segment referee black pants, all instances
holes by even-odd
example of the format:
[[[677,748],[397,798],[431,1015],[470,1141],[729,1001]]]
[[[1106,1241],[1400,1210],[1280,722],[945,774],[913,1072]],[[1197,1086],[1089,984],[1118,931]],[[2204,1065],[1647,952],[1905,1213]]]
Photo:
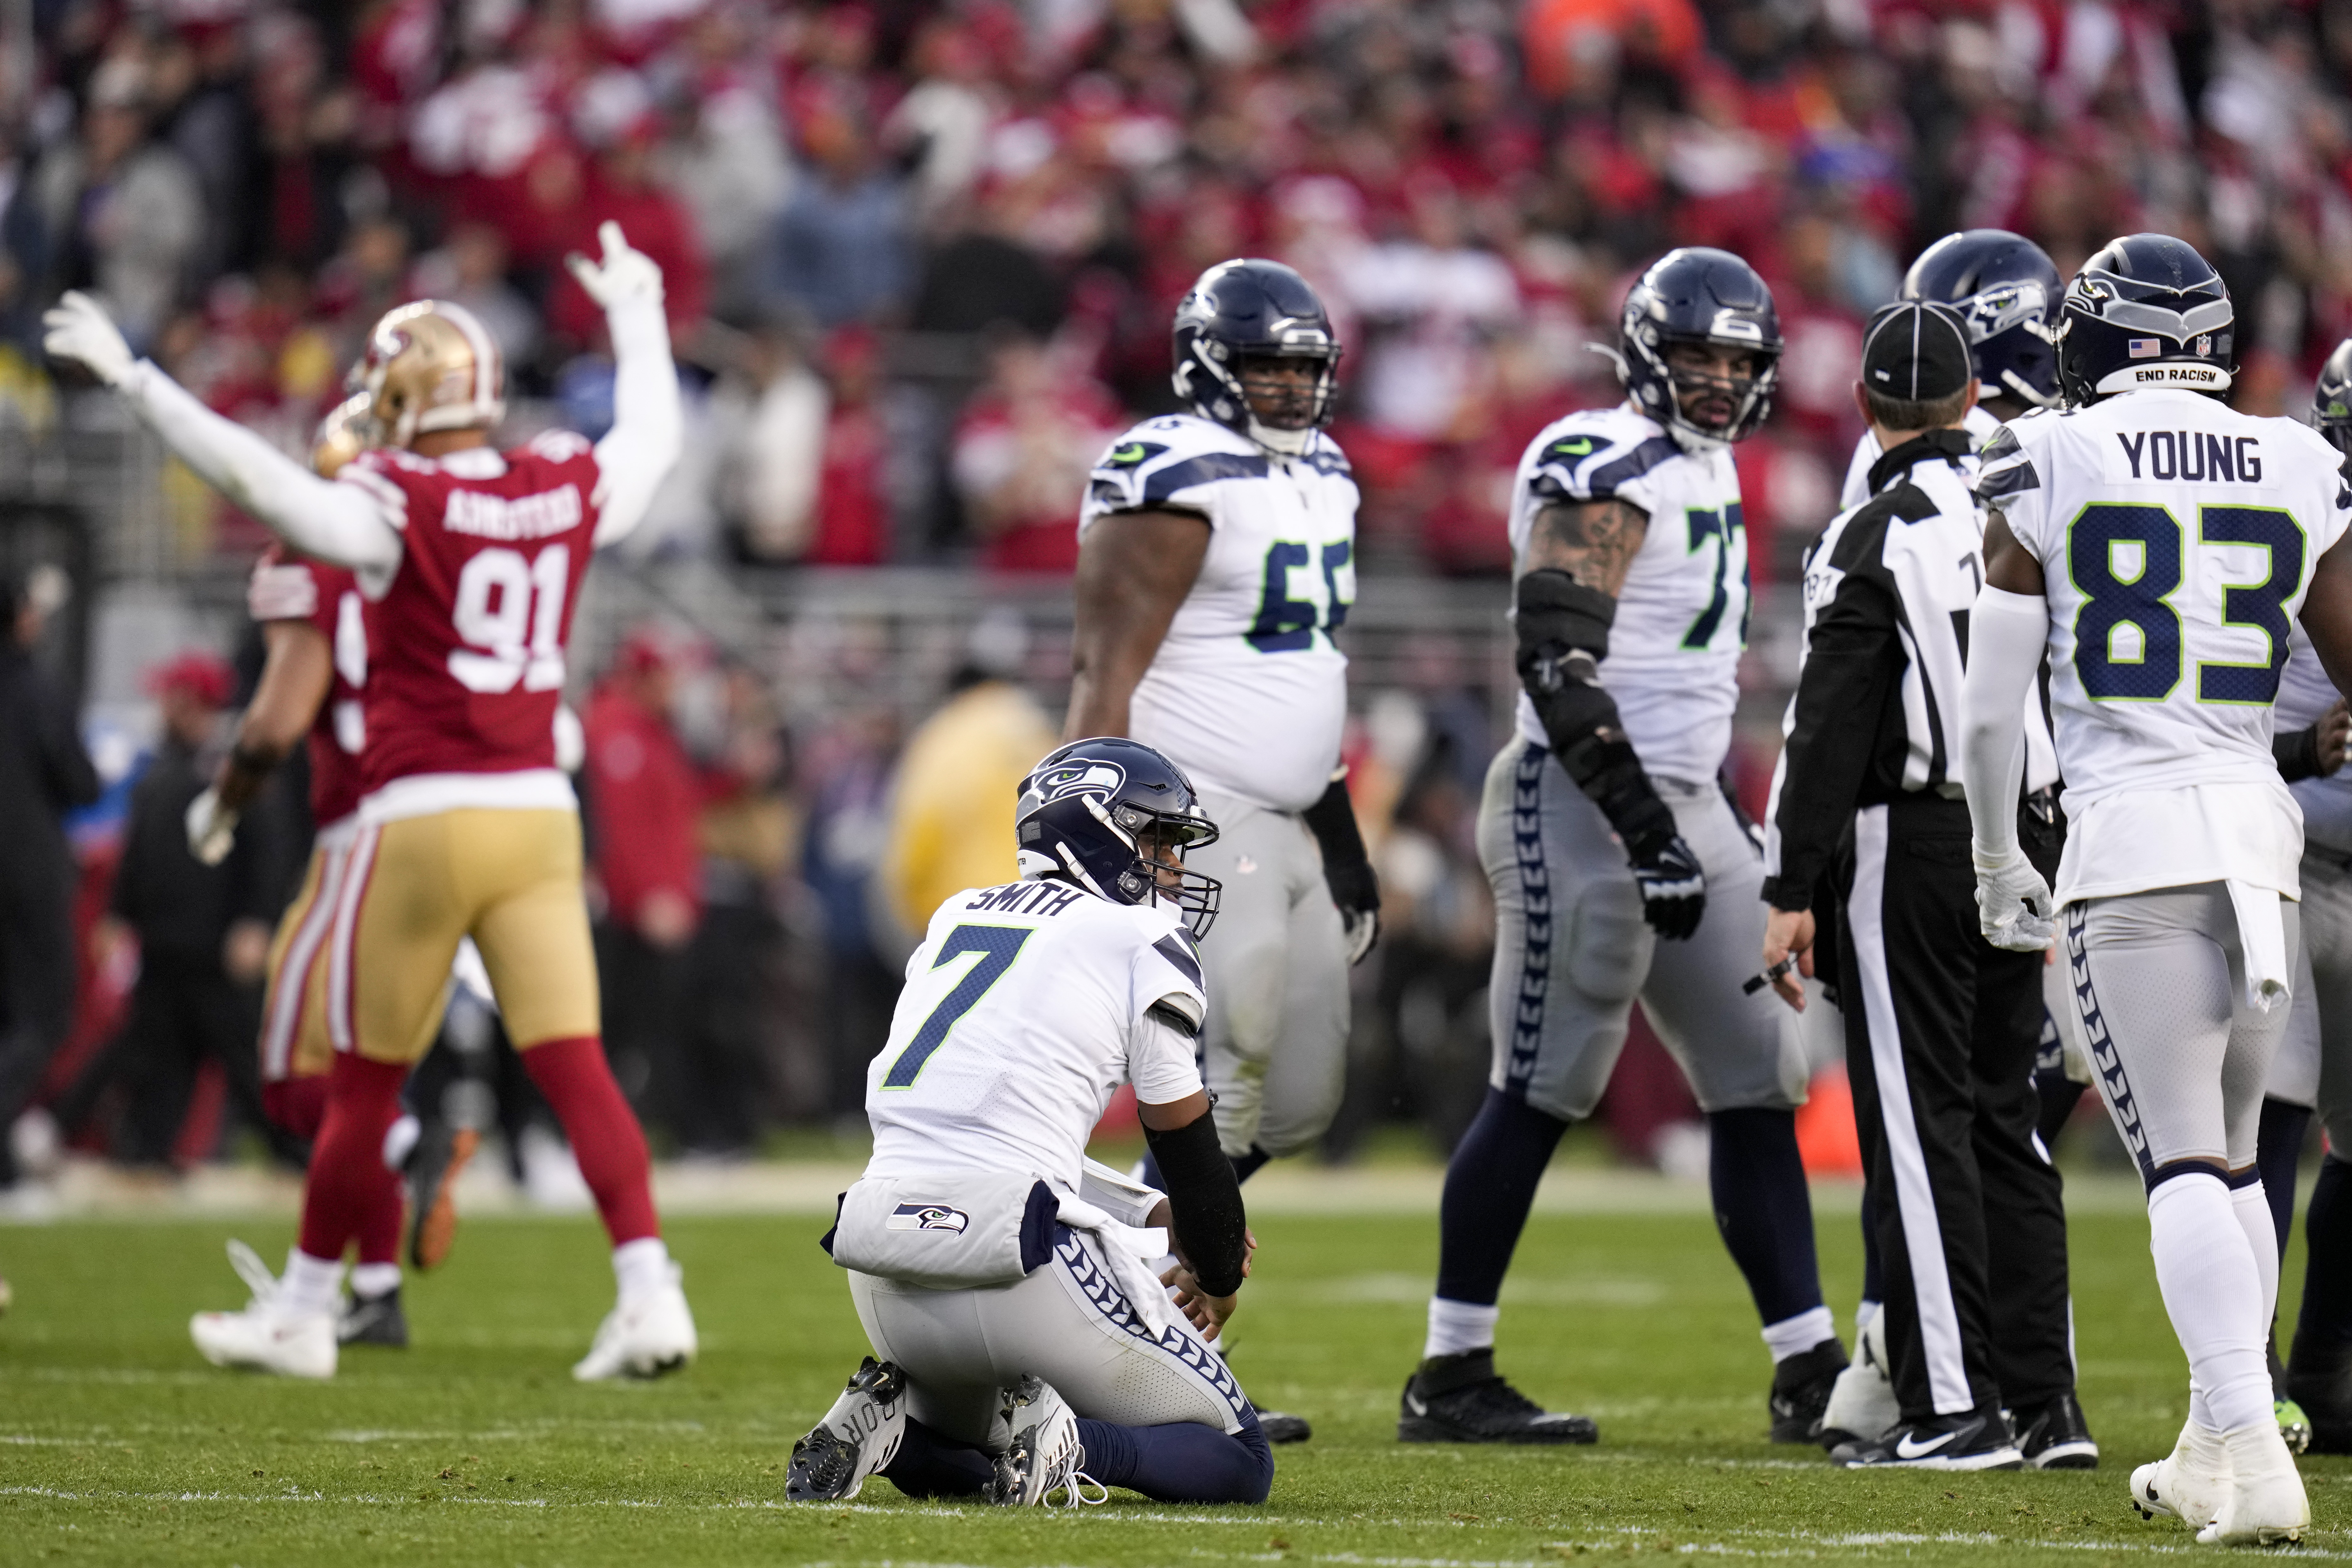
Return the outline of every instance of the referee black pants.
[[[2065,1234],[2060,1177],[2038,1141],[2032,1069],[2042,1021],[2042,954],[2008,952],[1987,944],[1979,932],[1966,804],[1929,795],[1856,812],[1839,942],[1841,998],[1858,1129],[1873,1193],[1892,1380],[1906,1422],[2035,1405],[2073,1388]]]

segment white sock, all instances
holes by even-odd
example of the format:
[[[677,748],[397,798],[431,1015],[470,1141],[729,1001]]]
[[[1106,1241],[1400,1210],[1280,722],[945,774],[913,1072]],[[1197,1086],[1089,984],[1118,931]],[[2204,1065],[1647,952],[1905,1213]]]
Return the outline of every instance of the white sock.
[[[402,1171],[421,1137],[421,1123],[415,1115],[404,1112],[386,1130],[381,1152],[385,1169],[394,1172]]]
[[[2231,1195],[2219,1177],[2200,1173],[2175,1177],[2160,1184],[2148,1199],[2152,1252],[2164,1302],[2192,1370],[2192,1415],[2199,1385],[2214,1430],[2225,1432],[2273,1418],[2272,1390],[2264,1352],[2267,1325],[2257,1257],[2233,1208]]]
[[[2257,1181],[2254,1184],[2231,1193],[2232,1208],[2252,1248],[2263,1290],[2263,1321],[2266,1331],[2274,1319],[2279,1282],[2279,1261],[2276,1227],[2263,1183]]]
[[[1854,1314],[1855,1336],[1857,1344],[1882,1308],[1882,1302],[1865,1298],[1859,1301]]]
[[[366,1299],[379,1298],[398,1288],[402,1280],[401,1267],[395,1262],[362,1263],[353,1266],[350,1275],[350,1284],[354,1296]]]
[[[1423,1359],[1492,1348],[1500,1307],[1496,1305],[1477,1305],[1433,1297],[1430,1303]]]
[[[1770,1350],[1776,1363],[1834,1338],[1834,1319],[1825,1304],[1762,1327],[1760,1335]]]
[[[2192,1373],[2190,1384],[2189,1418],[2191,1423],[2207,1431],[2218,1433],[2220,1429],[2214,1418],[2203,1386]]]
[[[614,1248],[613,1261],[621,1303],[626,1306],[672,1284],[670,1258],[663,1240],[658,1237],[644,1237]]]
[[[290,1249],[285,1272],[280,1278],[277,1303],[289,1315],[306,1315],[332,1311],[338,1303],[342,1270],[341,1260],[316,1258],[297,1248]]]

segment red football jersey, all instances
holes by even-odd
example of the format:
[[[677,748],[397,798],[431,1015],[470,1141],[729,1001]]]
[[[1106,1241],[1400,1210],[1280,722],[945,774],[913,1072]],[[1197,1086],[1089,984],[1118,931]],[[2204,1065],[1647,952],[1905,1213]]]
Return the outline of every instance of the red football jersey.
[[[352,814],[363,790],[361,759],[366,740],[363,699],[368,660],[363,604],[354,575],[346,569],[310,560],[289,557],[275,544],[257,563],[248,591],[248,607],[256,621],[304,620],[327,637],[333,657],[331,687],[309,733],[310,801],[313,822],[321,828]]]
[[[494,774],[557,768],[553,727],[565,678],[565,646],[595,535],[598,468],[589,441],[570,432],[551,432],[503,455],[480,447],[434,460],[393,448],[362,452],[337,478],[368,489],[404,534],[404,558],[384,595],[367,608],[372,663],[366,691],[365,792],[420,774]]]

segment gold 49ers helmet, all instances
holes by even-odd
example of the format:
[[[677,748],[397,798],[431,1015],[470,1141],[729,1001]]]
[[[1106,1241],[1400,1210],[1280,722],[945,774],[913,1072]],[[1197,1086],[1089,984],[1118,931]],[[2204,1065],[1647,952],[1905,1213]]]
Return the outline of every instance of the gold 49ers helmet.
[[[364,390],[345,397],[322,418],[314,435],[310,455],[312,468],[321,478],[333,479],[341,468],[377,440],[372,415],[373,396]],[[356,366],[350,378],[356,383],[362,374]]]
[[[353,392],[366,394],[377,439],[388,446],[407,447],[424,432],[488,427],[503,418],[503,364],[494,339],[470,312],[451,301],[417,300],[391,310],[372,329],[363,358],[354,373]]]

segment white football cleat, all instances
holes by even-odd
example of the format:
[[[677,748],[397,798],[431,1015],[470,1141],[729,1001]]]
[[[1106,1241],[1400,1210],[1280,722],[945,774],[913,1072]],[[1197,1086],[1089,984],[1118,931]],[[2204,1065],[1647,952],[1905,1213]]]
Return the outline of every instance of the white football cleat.
[[[572,1370],[576,1381],[601,1381],[623,1376],[652,1379],[690,1363],[698,1352],[697,1331],[680,1284],[682,1271],[672,1263],[668,1283],[635,1302],[622,1301],[603,1320],[588,1352]]]
[[[2298,1542],[2311,1521],[2307,1500],[2296,1466],[2273,1419],[2233,1430],[2221,1438],[2231,1465],[2231,1479],[2211,1522],[2198,1532],[2197,1540],[2203,1544],[2266,1545]]]
[[[793,1445],[787,1473],[786,1498],[792,1501],[852,1500],[858,1495],[865,1479],[889,1465],[904,1437],[906,1375],[894,1364],[867,1356],[821,1423]]]
[[[2184,1425],[2173,1453],[2162,1460],[2135,1468],[2130,1479],[2131,1501],[2144,1519],[2161,1514],[2177,1517],[2193,1530],[2202,1530],[2212,1522],[2231,1488],[2232,1459],[2221,1434],[2190,1422]]]
[[[281,1375],[325,1380],[335,1375],[338,1353],[335,1314],[331,1309],[301,1313],[290,1310],[282,1303],[279,1283],[252,1249],[239,1240],[228,1242],[229,1261],[254,1293],[246,1309],[236,1312],[199,1312],[192,1318],[190,1329],[195,1346],[207,1361],[217,1366],[252,1369]]]
[[[1045,1505],[1052,1494],[1062,1491],[1066,1508],[1107,1502],[1108,1491],[1082,1472],[1086,1456],[1078,1436],[1076,1415],[1056,1391],[1033,1373],[1005,1391],[1004,1417],[1011,1426],[1009,1447],[996,1459],[994,1478],[982,1492],[987,1501],[1001,1506]],[[1102,1495],[1089,1498],[1083,1489],[1094,1485]]]
[[[1838,1374],[1822,1416],[1820,1440],[1826,1448],[1846,1440],[1873,1441],[1901,1420],[1901,1407],[1892,1387],[1885,1341],[1885,1313],[1882,1310],[1857,1336],[1855,1354],[1844,1370]]]

